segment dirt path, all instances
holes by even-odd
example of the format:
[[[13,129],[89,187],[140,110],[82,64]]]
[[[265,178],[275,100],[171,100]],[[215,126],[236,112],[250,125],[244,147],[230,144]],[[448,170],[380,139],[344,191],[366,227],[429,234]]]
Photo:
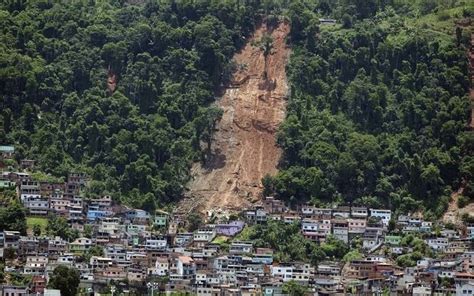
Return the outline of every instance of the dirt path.
[[[259,199],[262,188],[261,179],[267,174],[276,174],[276,169],[281,153],[275,142],[275,133],[279,125],[284,119],[286,104],[285,98],[288,92],[288,88],[285,70],[289,52],[285,39],[289,32],[289,24],[281,23],[271,33],[264,23],[256,30],[253,37],[248,41],[246,46],[234,57],[238,70],[234,73],[231,85],[227,89],[217,104],[224,112],[215,132],[212,145],[212,155],[204,166],[196,163],[192,169],[193,179],[189,185],[190,191],[189,196],[182,201],[178,208],[180,212],[188,212],[194,208],[202,212],[213,210],[238,210],[248,206]],[[265,59],[262,50],[254,44],[266,33],[271,35],[273,39],[273,47],[271,54],[267,56],[267,79],[264,78]]]

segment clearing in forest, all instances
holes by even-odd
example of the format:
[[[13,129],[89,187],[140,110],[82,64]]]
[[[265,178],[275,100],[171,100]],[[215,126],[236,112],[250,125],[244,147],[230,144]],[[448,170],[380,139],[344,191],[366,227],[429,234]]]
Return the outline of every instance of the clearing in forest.
[[[276,146],[275,137],[276,130],[284,118],[288,88],[285,68],[289,53],[289,49],[286,44],[286,38],[289,32],[289,24],[281,23],[270,29],[264,22],[254,33],[243,49],[235,55],[234,60],[237,69],[233,75],[232,81],[221,98],[216,103],[223,111],[222,119],[218,123],[213,138],[210,155],[205,164],[197,163],[192,168],[192,180],[189,185],[190,191],[188,195],[180,204],[179,211],[185,213],[195,209],[202,212],[221,210],[238,210],[246,207],[260,199],[262,188],[261,179],[267,174],[275,174],[277,170],[277,165],[281,155],[280,149]]]

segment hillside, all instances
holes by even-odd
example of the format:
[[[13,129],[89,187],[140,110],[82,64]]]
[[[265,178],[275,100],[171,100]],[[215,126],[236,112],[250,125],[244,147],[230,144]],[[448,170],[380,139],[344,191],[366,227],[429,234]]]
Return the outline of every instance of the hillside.
[[[245,38],[253,32],[258,19],[258,4],[241,5],[237,10],[232,3],[218,2],[175,3],[161,4],[151,1],[146,3],[133,5],[123,1],[110,1],[93,3],[79,2],[69,4],[47,1],[7,1],[0,4],[1,39],[0,48],[0,145],[14,145],[16,162],[26,158],[36,160],[36,169],[64,179],[69,171],[82,171],[91,176],[92,181],[85,194],[89,196],[112,194],[115,200],[136,207],[151,209],[180,199],[193,162],[201,159],[202,152],[200,142],[205,141],[212,124],[214,94],[227,80],[232,71],[232,56],[243,46]],[[1,163],[6,170],[11,163]]]
[[[423,213],[427,219],[440,218],[448,208],[452,194],[464,183],[463,200],[468,203],[473,201],[472,158],[473,133],[467,127],[470,112],[468,63],[466,58],[472,26],[456,29],[456,22],[472,23],[473,5],[458,1],[450,3],[421,1],[412,3],[401,1],[395,3],[364,1],[356,5],[343,7],[336,5],[294,5],[288,13],[293,27],[290,34],[293,52],[288,67],[289,84],[292,90],[287,109],[287,116],[278,133],[278,142],[284,152],[279,173],[265,182],[265,193],[277,196],[295,206],[302,202],[310,202],[316,205],[348,204],[392,208],[398,213]],[[317,9],[325,8],[328,14],[341,17],[341,24],[326,24],[314,27]]]
[[[189,199],[182,200],[182,211],[189,211],[193,206],[197,206],[201,211],[216,210],[236,210],[247,207],[260,198],[262,188],[261,181],[266,174],[275,174],[281,152],[276,145],[275,134],[279,124],[283,121],[285,112],[285,100],[288,90],[286,79],[285,67],[289,52],[286,41],[290,26],[286,23],[280,23],[274,28],[270,28],[264,22],[255,32],[242,50],[235,55],[234,59],[237,69],[222,98],[217,101],[217,106],[223,110],[222,118],[218,123],[213,137],[210,155],[204,164],[196,163],[192,170],[192,180],[190,186]],[[272,38],[271,52],[265,57],[264,52],[257,43],[267,34]]]
[[[448,216],[459,216],[459,205],[470,209],[474,196],[474,135],[467,125],[471,112],[468,52],[474,12],[473,1],[407,0],[321,0],[317,1],[172,1],[168,3],[135,1],[119,1],[65,4],[45,1],[10,1],[0,4],[0,97],[0,144],[15,147],[15,159],[0,162],[2,170],[14,170],[23,158],[36,160],[36,174],[63,180],[71,171],[86,172],[92,179],[83,194],[88,198],[110,194],[115,202],[152,211],[159,207],[178,207],[179,211],[239,210],[259,200],[260,196],[271,195],[283,200],[293,207],[305,202],[329,206],[346,204],[391,208],[398,214],[410,212],[423,213],[429,219],[441,218],[449,208]]]

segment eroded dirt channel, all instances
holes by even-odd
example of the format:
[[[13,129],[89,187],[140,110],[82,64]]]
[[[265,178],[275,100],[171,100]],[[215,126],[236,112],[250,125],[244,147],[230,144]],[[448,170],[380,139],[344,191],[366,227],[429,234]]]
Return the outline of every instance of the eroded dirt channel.
[[[198,163],[193,166],[192,171],[193,180],[188,184],[190,191],[180,205],[179,210],[183,213],[195,210],[202,212],[221,210],[238,210],[246,207],[260,199],[262,188],[261,179],[267,174],[275,174],[281,153],[275,142],[275,134],[279,125],[284,119],[288,88],[285,68],[289,54],[289,49],[286,44],[286,38],[289,32],[289,24],[281,23],[274,28],[268,28],[264,23],[258,28],[242,50],[234,56],[234,60],[237,66],[237,70],[233,75],[232,82],[226,89],[224,94],[216,103],[224,112],[215,132],[213,138],[211,155],[205,164]],[[264,55],[264,50],[257,45],[265,34],[272,36],[272,47],[270,54]]]

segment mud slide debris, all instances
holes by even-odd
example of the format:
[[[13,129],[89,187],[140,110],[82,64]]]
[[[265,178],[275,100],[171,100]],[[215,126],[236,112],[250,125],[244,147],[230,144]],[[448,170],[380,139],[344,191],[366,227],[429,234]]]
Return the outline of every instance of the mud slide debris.
[[[211,155],[205,165],[197,163],[192,169],[193,179],[189,185],[190,191],[188,195],[179,206],[178,210],[183,213],[193,210],[197,210],[203,213],[211,211],[231,211],[240,210],[259,200],[262,189],[261,179],[267,174],[275,174],[277,165],[281,155],[280,149],[276,146],[275,135],[278,125],[284,120],[288,88],[285,68],[289,54],[289,49],[286,44],[286,38],[289,32],[289,25],[281,22],[275,29],[269,30],[264,23],[259,27],[243,49],[235,55],[234,60],[238,69],[234,74],[232,81],[222,97],[216,103],[224,112],[213,138]],[[259,41],[264,34],[270,34],[273,40],[272,52],[267,57],[267,75],[265,75],[265,60],[263,52],[255,43]]]

